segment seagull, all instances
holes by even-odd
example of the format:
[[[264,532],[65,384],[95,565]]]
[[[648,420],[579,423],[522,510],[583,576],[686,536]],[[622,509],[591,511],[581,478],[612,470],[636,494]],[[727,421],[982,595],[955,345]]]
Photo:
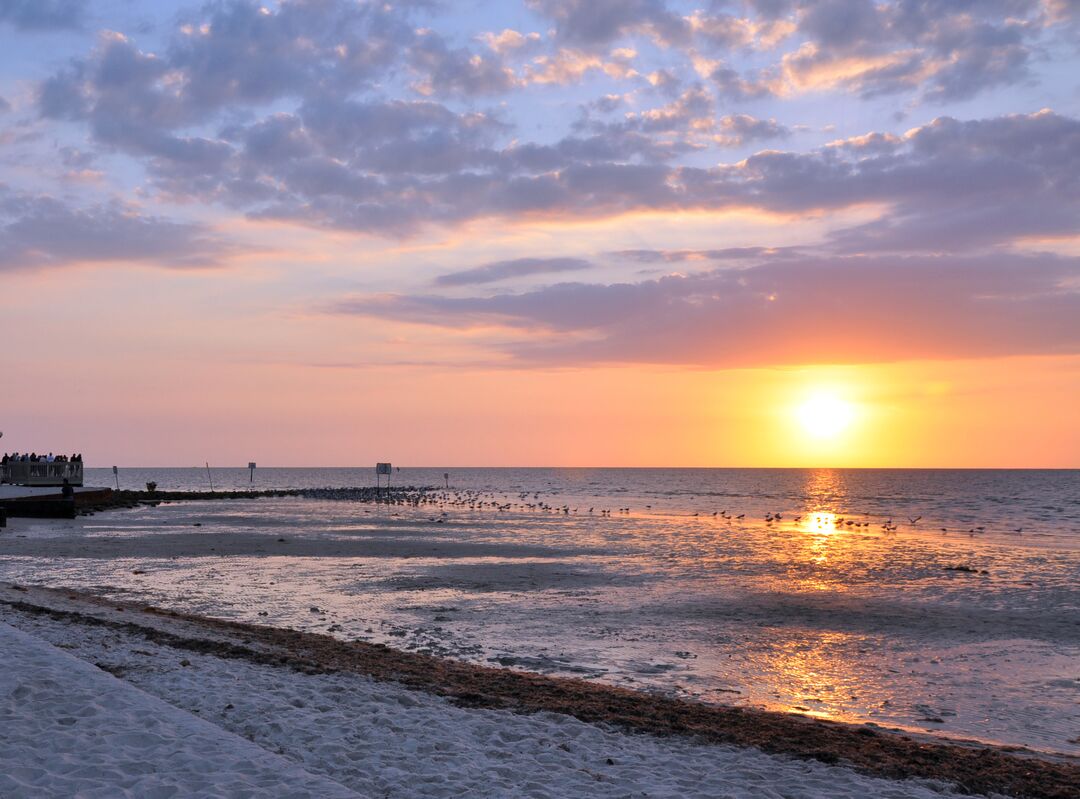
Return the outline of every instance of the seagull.
[[[916,524],[922,517],[921,515],[919,516],[913,517],[909,517],[909,520],[912,525]]]

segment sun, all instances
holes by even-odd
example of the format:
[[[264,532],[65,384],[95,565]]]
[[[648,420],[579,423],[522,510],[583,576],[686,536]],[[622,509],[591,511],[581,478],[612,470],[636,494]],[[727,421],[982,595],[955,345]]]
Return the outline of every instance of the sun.
[[[848,428],[854,420],[856,413],[854,405],[833,393],[825,391],[819,391],[814,393],[795,409],[796,418],[806,433],[817,439],[827,439],[834,438]]]

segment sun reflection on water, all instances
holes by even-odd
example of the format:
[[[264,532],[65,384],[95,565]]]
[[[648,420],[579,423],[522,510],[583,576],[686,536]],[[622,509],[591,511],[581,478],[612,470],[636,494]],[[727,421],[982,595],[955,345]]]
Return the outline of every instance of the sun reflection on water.
[[[816,510],[802,515],[799,524],[799,528],[804,532],[812,534],[829,535],[833,534],[839,531],[837,525],[838,515],[830,511]]]
[[[835,653],[849,650],[851,636],[838,632],[807,632],[805,638],[780,643],[766,655],[764,665],[768,672],[775,675],[777,709],[795,711],[816,717],[843,720],[848,717],[845,707],[859,695],[864,687],[857,670],[847,658]]]

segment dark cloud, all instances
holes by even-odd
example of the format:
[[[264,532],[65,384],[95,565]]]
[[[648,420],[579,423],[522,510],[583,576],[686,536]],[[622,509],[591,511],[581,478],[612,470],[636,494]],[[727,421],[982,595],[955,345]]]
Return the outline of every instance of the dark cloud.
[[[884,4],[869,0],[806,0],[799,4],[798,31],[808,44],[784,59],[784,70],[790,82],[814,82],[816,73],[831,71],[835,65],[863,63],[859,68],[840,68],[839,85],[867,97],[919,89],[925,99],[938,102],[966,99],[992,87],[1020,83],[1030,78],[1030,64],[1044,29],[1062,20],[1047,15],[1045,5],[1037,0],[957,0],[897,0]]]
[[[551,145],[499,144],[500,124],[486,116],[462,115],[427,102],[308,105],[297,115],[279,115],[228,133],[225,161],[205,176],[202,170],[218,156],[219,148],[194,146],[171,172],[155,161],[160,184],[179,197],[224,201],[256,216],[350,229],[405,234],[425,224],[456,224],[470,219],[535,214],[566,217],[603,217],[631,211],[750,208],[795,215],[879,203],[890,210],[880,221],[834,234],[835,245],[847,252],[920,249],[934,251],[991,246],[1027,236],[1073,235],[1080,202],[1072,177],[1080,172],[1080,122],[1051,112],[969,121],[941,118],[902,137],[873,133],[808,152],[769,150],[713,167],[678,167],[667,162],[679,152],[728,139],[728,143],[782,137],[787,131],[770,121],[735,115],[718,119],[668,110],[597,126],[593,135],[568,137]]]
[[[528,5],[536,12],[556,22],[557,37],[569,43],[582,46],[603,45],[628,34],[646,33],[664,42],[684,42],[689,34],[689,25],[685,19],[668,8],[664,0],[527,0]]]
[[[66,266],[89,262],[136,262],[175,268],[203,268],[216,265],[234,249],[232,244],[200,225],[172,221],[155,216],[142,215],[132,208],[117,202],[74,208],[53,197],[22,193],[0,186],[0,271]]]
[[[974,121],[940,118],[910,134],[900,150],[868,158],[867,180],[877,176],[891,183],[893,210],[879,220],[834,234],[834,242],[849,251],[911,250],[950,251],[987,246],[1025,238],[1075,236],[1080,207],[1080,195],[1074,179],[1080,172],[1080,122],[1045,111],[1038,114]]]
[[[702,86],[697,85],[688,89],[671,102],[659,107],[642,111],[626,113],[618,122],[601,122],[587,118],[578,127],[612,139],[623,138],[630,134],[639,134],[650,137],[659,134],[675,134],[675,138],[667,138],[670,153],[690,151],[712,145],[724,147],[741,146],[751,142],[782,138],[790,135],[789,129],[772,119],[764,120],[745,114],[716,115],[714,99]]]
[[[535,258],[531,257],[493,262],[466,270],[441,275],[435,281],[437,285],[450,286],[477,285],[495,282],[511,278],[589,269],[593,265],[585,259],[564,257],[546,258]]]
[[[39,92],[39,110],[47,118],[86,120],[102,142],[147,153],[168,149],[165,140],[181,129],[199,125],[246,107],[257,108],[288,98],[308,102],[329,98],[346,99],[409,65],[425,90],[448,93],[483,94],[509,89],[511,75],[492,58],[482,58],[463,48],[452,48],[435,32],[418,33],[402,7],[334,0],[287,0],[271,11],[251,0],[229,0],[208,5],[181,21],[161,54],[141,50],[134,41],[118,33],[105,33],[90,56],[77,59],[42,83]]]
[[[804,0],[791,4],[751,4],[757,15],[798,26],[801,44],[783,64],[744,77],[716,59],[700,62],[708,78],[652,109],[638,105],[666,83],[628,69],[637,56],[622,54],[629,79],[642,90],[588,104],[568,135],[532,140],[505,121],[513,108],[484,109],[476,99],[522,86],[498,47],[476,55],[416,23],[407,8],[342,0],[288,0],[268,9],[250,0],[222,0],[185,16],[160,53],[148,52],[119,33],[105,33],[88,56],[73,60],[39,86],[38,103],[43,117],[83,123],[100,150],[133,154],[146,169],[150,187],[174,200],[221,204],[256,218],[406,236],[429,224],[452,225],[483,217],[600,217],[635,211],[754,209],[795,215],[877,203],[891,211],[883,220],[834,234],[833,246],[844,252],[989,246],[1023,237],[1072,233],[1078,200],[1067,178],[1076,171],[1076,121],[1050,113],[967,122],[944,118],[902,137],[880,132],[804,153],[778,149],[791,130],[776,120],[717,109],[717,93],[750,98],[770,93],[780,80],[807,80],[844,57],[858,66],[843,79],[864,93],[887,93],[902,82],[939,97],[959,97],[980,84],[1018,80],[1044,6],[1032,0],[893,0]],[[640,32],[694,50],[702,36],[734,35],[741,22],[719,6],[682,18],[659,0],[596,2],[537,0],[533,8],[555,21],[561,36],[596,42]],[[761,143],[774,148],[730,164],[709,152]],[[394,96],[405,83],[431,96]],[[514,39],[505,31],[489,41]]]
[[[85,21],[84,13],[87,5],[79,0],[0,0],[0,22],[6,22],[19,30],[36,31],[79,29]]]
[[[495,324],[530,333],[506,348],[517,364],[645,362],[720,367],[813,363],[856,363],[927,358],[941,359],[1080,352],[1080,258],[999,254],[979,257],[907,256],[807,257],[632,283],[605,285],[566,283],[523,293],[469,298],[388,295],[345,299],[329,309],[333,312],[456,328]]]
[[[774,87],[768,79],[760,75],[753,77],[748,77],[727,65],[721,62],[712,69],[708,76],[718,94],[727,99],[738,101],[745,101],[754,100],[774,95]]]
[[[1079,15],[1073,0],[955,0],[796,0],[792,2],[751,2],[742,6],[752,15],[741,19],[716,9],[712,14],[695,13],[693,47],[702,55],[718,59],[711,71],[711,79],[720,95],[742,101],[788,93],[839,89],[868,98],[897,93],[913,93],[932,103],[967,99],[994,87],[1019,84],[1032,80],[1031,66],[1043,49],[1049,30],[1069,30]],[[732,49],[751,45],[778,53],[772,63],[744,74],[727,63]],[[717,3],[720,9],[732,4]]]
[[[785,138],[791,135],[790,129],[773,119],[761,119],[745,114],[732,114],[720,118],[716,124],[715,141],[726,146],[740,146],[753,142],[766,141]]]
[[[418,87],[423,94],[479,96],[504,93],[514,87],[517,81],[512,70],[503,64],[498,54],[482,57],[463,47],[455,48],[449,47],[443,38],[433,33],[426,33],[411,48],[409,58],[412,66],[422,77]]]

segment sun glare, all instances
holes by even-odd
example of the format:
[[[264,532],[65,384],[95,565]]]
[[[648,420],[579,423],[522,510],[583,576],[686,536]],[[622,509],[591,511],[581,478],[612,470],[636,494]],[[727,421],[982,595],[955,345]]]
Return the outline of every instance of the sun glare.
[[[806,433],[815,438],[822,439],[834,438],[850,426],[855,416],[855,408],[851,403],[829,392],[816,392],[796,408],[796,418]]]

